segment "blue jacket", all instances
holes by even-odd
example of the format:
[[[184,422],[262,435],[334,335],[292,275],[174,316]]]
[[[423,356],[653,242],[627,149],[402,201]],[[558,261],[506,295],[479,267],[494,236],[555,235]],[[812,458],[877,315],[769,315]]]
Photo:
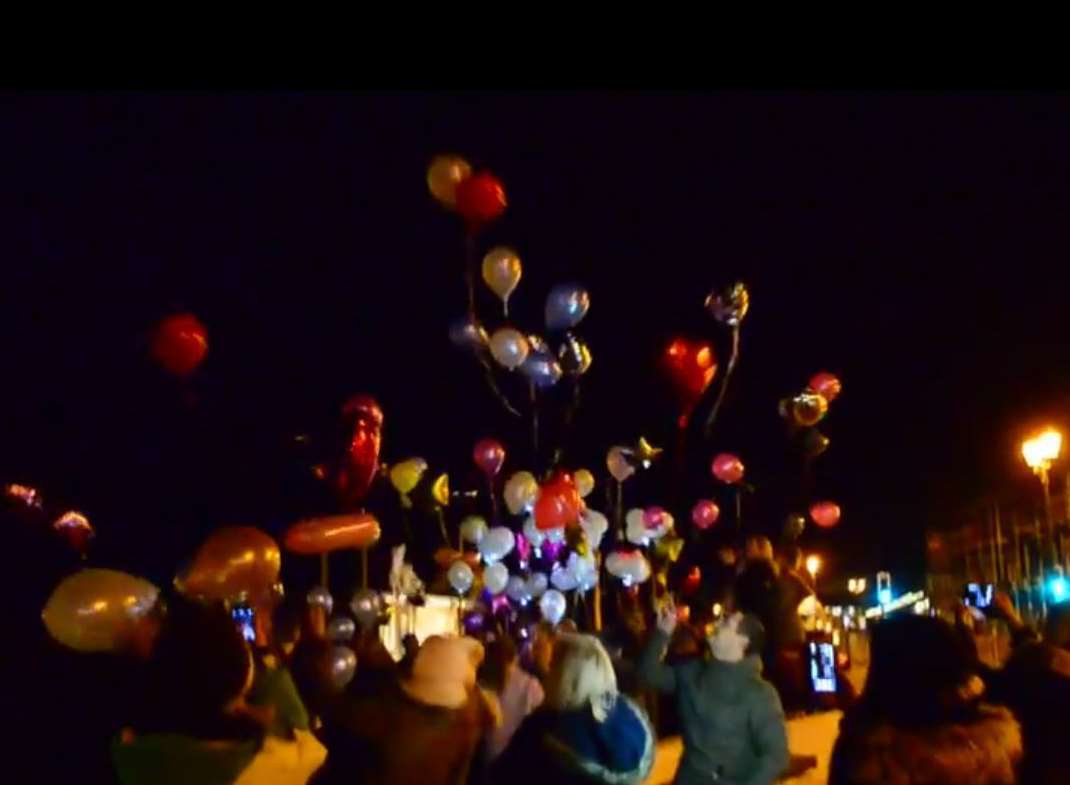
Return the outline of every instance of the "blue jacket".
[[[738,663],[726,663],[713,660],[695,660],[670,667],[662,662],[670,638],[657,631],[641,655],[639,663],[640,678],[650,687],[675,696],[685,749],[675,778],[678,785],[719,782],[728,785],[772,785],[787,768],[789,760],[785,718],[777,692],[761,675],[761,664],[758,656],[750,656]]]

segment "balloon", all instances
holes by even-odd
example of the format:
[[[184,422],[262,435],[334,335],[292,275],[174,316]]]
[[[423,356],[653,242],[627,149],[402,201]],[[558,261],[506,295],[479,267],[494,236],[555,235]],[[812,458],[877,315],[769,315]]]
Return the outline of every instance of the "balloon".
[[[655,545],[655,552],[659,558],[675,563],[679,558],[681,554],[685,543],[683,539],[678,537],[666,537],[657,541]]]
[[[541,389],[550,388],[560,380],[564,372],[561,364],[551,353],[540,351],[531,351],[520,367],[520,371],[537,387]]]
[[[75,551],[84,555],[90,540],[95,537],[95,530],[84,515],[75,511],[69,511],[58,517],[53,524],[53,529],[61,534]]]
[[[531,596],[528,592],[526,583],[524,579],[516,574],[508,578],[505,590],[505,594],[513,601],[523,605],[530,601]]]
[[[482,517],[474,515],[469,515],[463,519],[460,525],[460,532],[462,540],[472,544],[478,546],[484,537],[488,529],[486,521]]]
[[[586,373],[591,365],[592,357],[589,348],[583,340],[571,333],[566,333],[558,352],[558,356],[563,371],[570,376],[578,377]]]
[[[115,570],[90,568],[82,570],[63,579],[48,598],[42,613],[42,619],[50,635],[66,647],[83,652],[113,651],[122,647],[131,628],[152,611],[157,600],[158,590],[154,585],[142,579]]]
[[[428,467],[426,461],[421,458],[411,458],[394,465],[390,470],[389,475],[391,483],[400,494],[406,496],[416,488]]]
[[[611,475],[618,482],[623,482],[635,474],[636,469],[628,458],[631,451],[627,447],[615,446],[610,448],[607,454],[606,464]]]
[[[504,187],[494,175],[488,172],[479,172],[459,181],[455,191],[455,210],[464,218],[471,228],[475,229],[499,217],[505,210],[507,203]]]
[[[582,287],[577,284],[561,284],[552,288],[547,298],[545,309],[545,320],[547,328],[551,330],[561,330],[573,328],[585,317],[590,305],[590,298],[588,292]]]
[[[634,451],[635,458],[643,465],[643,468],[649,468],[650,464],[661,456],[665,449],[655,447],[648,442],[644,437],[640,437],[637,446]]]
[[[794,421],[799,425],[805,427],[812,426],[819,422],[827,413],[828,403],[824,397],[817,393],[803,392],[792,399],[792,412]]]
[[[330,653],[330,679],[336,689],[341,690],[351,681],[355,673],[357,662],[357,656],[349,647],[338,645],[331,648]]]
[[[821,372],[814,375],[809,382],[809,389],[825,398],[827,402],[832,402],[838,397],[842,390],[842,385],[838,377],[833,374],[826,372]]]
[[[537,334],[533,333],[527,336],[530,351],[534,353],[551,353],[550,348],[545,339]]]
[[[476,443],[473,450],[473,461],[482,472],[489,477],[494,477],[499,473],[505,460],[505,449],[499,442],[493,439],[483,439]]]
[[[668,533],[672,528],[674,522],[670,514],[663,512],[656,527],[648,527],[646,514],[642,509],[634,508],[625,515],[625,536],[628,541],[637,545],[646,545]]]
[[[699,500],[692,509],[692,521],[697,528],[701,530],[706,530],[715,524],[719,517],[720,511],[718,505],[712,501],[708,500]]]
[[[506,505],[511,514],[516,515],[532,508],[538,495],[538,485],[535,476],[527,471],[521,471],[512,475],[505,484],[503,494]]]
[[[727,484],[735,484],[741,481],[745,472],[744,465],[737,455],[729,453],[721,453],[714,457],[712,464],[712,473],[719,480]]]
[[[437,155],[432,160],[427,171],[427,183],[429,191],[436,200],[443,205],[450,208],[454,207],[456,203],[456,191],[458,184],[470,176],[472,167],[463,159],[454,155]]]
[[[487,331],[478,321],[468,317],[462,317],[451,323],[449,330],[450,341],[459,348],[476,353],[480,352],[487,348],[490,340]]]
[[[706,341],[691,341],[678,337],[670,342],[664,351],[664,364],[673,385],[681,399],[689,406],[698,401],[714,378],[717,370],[717,360],[711,344]]]
[[[630,586],[644,582],[649,579],[651,572],[649,563],[640,551],[617,551],[608,556],[606,562],[607,571],[612,575],[621,579],[625,586]]]
[[[555,564],[552,569],[550,577],[550,583],[556,589],[562,592],[570,591],[578,587],[578,581],[574,574],[560,564]]]
[[[701,585],[701,569],[697,566],[693,566],[685,577],[681,585],[681,591],[684,596],[688,596],[693,595],[697,592]]]
[[[4,494],[9,498],[15,499],[27,507],[41,509],[43,505],[43,501],[38,490],[28,486],[13,483],[5,486]]]
[[[561,528],[575,522],[579,511],[569,504],[568,493],[552,486],[541,488],[534,507],[534,516],[537,527],[541,530]]]
[[[719,292],[711,292],[705,302],[706,309],[716,320],[730,327],[737,327],[741,324],[749,309],[749,290],[743,282],[736,282],[731,286]]]
[[[565,614],[567,607],[567,602],[565,596],[559,591],[555,589],[549,589],[542,595],[539,605],[543,618],[551,624],[555,625],[561,621]]]
[[[383,610],[382,601],[378,593],[369,589],[362,589],[355,594],[350,603],[350,607],[358,622],[363,626],[367,627],[377,620]]]
[[[585,498],[591,493],[595,486],[595,480],[593,475],[588,469],[580,469],[575,472],[573,476],[575,487],[581,498]]]
[[[306,604],[311,608],[323,608],[326,614],[330,615],[333,609],[333,598],[329,591],[325,587],[317,586],[308,591],[306,598]]]
[[[167,372],[177,376],[188,376],[200,366],[208,352],[207,331],[203,324],[192,314],[186,313],[169,316],[160,322],[152,340],[151,353],[156,362]]]
[[[480,554],[473,552],[463,552],[447,547],[443,547],[436,550],[433,556],[434,562],[441,568],[446,569],[453,563],[458,560],[463,561],[471,567],[477,566],[480,561]]]
[[[548,491],[560,495],[571,512],[568,524],[575,523],[584,506],[582,499],[576,487],[575,480],[569,472],[559,471],[553,475],[548,483],[543,486],[542,491]]]
[[[794,513],[787,516],[784,527],[784,535],[787,540],[795,540],[799,538],[805,529],[806,521],[805,517]]]
[[[517,286],[522,276],[522,268],[520,258],[514,250],[504,247],[496,247],[487,253],[483,260],[482,267],[482,275],[485,283],[503,302],[506,314],[508,313],[508,299]]]
[[[329,641],[342,643],[350,641],[354,637],[356,630],[356,625],[353,619],[346,617],[335,617],[328,623],[327,630],[327,637]]]
[[[474,579],[474,575],[470,566],[461,559],[452,563],[448,569],[447,574],[447,578],[450,585],[454,591],[461,595],[465,594],[471,589]]]
[[[531,575],[526,582],[526,591],[531,598],[540,598],[546,591],[549,584],[547,577],[544,573],[536,572]]]
[[[340,474],[337,480],[337,489],[345,508],[355,507],[364,499],[379,469],[379,456],[383,413],[377,402],[371,396],[359,395],[347,400],[342,409],[343,417],[353,422],[353,431]]]
[[[491,564],[505,558],[513,549],[515,545],[515,534],[505,526],[497,526],[489,529],[479,544],[479,552],[485,562]]]
[[[810,509],[810,516],[819,527],[826,528],[830,528],[837,525],[841,516],[841,509],[836,503],[829,501],[821,501],[812,505]]]
[[[648,529],[652,529],[656,530],[662,527],[668,514],[663,508],[656,506],[646,508],[643,512],[643,520],[644,526]]]
[[[202,544],[185,574],[176,578],[176,587],[185,594],[212,600],[230,600],[243,598],[256,603],[272,596],[272,587],[277,582],[281,566],[281,555],[277,544],[269,535],[253,527],[224,527],[216,531]]]
[[[449,483],[448,474],[444,473],[436,478],[432,486],[431,493],[435,502],[444,507],[448,506],[450,497]]]
[[[815,428],[808,428],[803,434],[801,441],[801,448],[804,455],[809,458],[815,458],[824,453],[830,444],[830,440],[823,434]]]
[[[593,550],[599,547],[604,536],[608,530],[609,526],[607,517],[598,511],[588,508],[581,514],[580,521],[580,526],[586,537],[589,547]]]
[[[529,347],[526,337],[516,329],[509,327],[502,327],[495,331],[490,340],[490,351],[495,360],[504,367],[510,370],[515,370],[523,364],[529,353]]]
[[[544,532],[537,527],[534,515],[529,515],[525,521],[523,527],[523,535],[527,541],[533,547],[540,548],[546,540],[546,532]]]
[[[484,585],[488,591],[495,595],[500,594],[505,590],[509,579],[509,573],[507,567],[503,564],[499,562],[488,565],[484,572]]]
[[[353,513],[355,514],[329,516],[301,521],[291,526],[284,535],[284,544],[288,551],[303,555],[314,555],[342,549],[363,549],[372,546],[379,540],[381,532],[380,525],[374,516],[368,513]]]
[[[576,553],[571,553],[567,565],[567,570],[574,580],[575,588],[581,592],[587,592],[596,586],[599,580],[598,569],[594,558],[583,557]]]

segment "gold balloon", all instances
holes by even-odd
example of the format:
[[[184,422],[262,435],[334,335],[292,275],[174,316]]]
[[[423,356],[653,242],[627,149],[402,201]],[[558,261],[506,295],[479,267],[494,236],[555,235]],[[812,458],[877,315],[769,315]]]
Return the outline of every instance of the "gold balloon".
[[[179,591],[188,595],[213,600],[245,599],[255,604],[271,597],[273,585],[277,582],[281,566],[281,555],[276,541],[265,533],[253,527],[225,527],[216,531],[202,544],[186,574],[176,577],[175,584]]]
[[[515,251],[506,247],[496,247],[487,253],[482,264],[482,275],[485,283],[503,302],[506,316],[508,314],[508,299],[518,285],[522,275],[522,267],[520,259]]]
[[[587,497],[595,487],[595,480],[591,472],[586,469],[578,469],[573,476],[575,486],[581,498]]]
[[[53,638],[69,648],[83,652],[113,651],[121,645],[136,623],[150,612],[157,601],[158,589],[147,581],[115,570],[90,568],[82,570],[64,579],[51,594],[42,612],[43,622]]]
[[[448,473],[444,473],[434,480],[431,491],[432,496],[437,503],[442,506],[448,506],[450,497]]]
[[[427,183],[429,190],[436,200],[447,207],[452,208],[456,202],[456,191],[457,185],[471,175],[471,167],[464,159],[453,155],[438,155],[433,159],[428,168],[427,175]]]
[[[663,448],[657,448],[650,444],[644,437],[640,437],[635,452],[636,456],[646,467],[655,460],[659,458],[664,451]]]
[[[490,345],[491,354],[498,363],[509,370],[514,370],[520,366],[528,356],[529,348],[527,339],[522,333],[510,327],[504,327],[499,329],[492,335]]]
[[[526,471],[521,471],[512,475],[507,481],[503,490],[503,495],[510,513],[516,515],[529,508],[535,502],[538,492],[538,484],[534,475]]]
[[[411,458],[394,465],[390,470],[389,475],[390,481],[397,491],[404,496],[412,492],[417,486],[428,467],[425,460],[421,458]]]
[[[682,552],[685,542],[682,538],[676,537],[665,537],[657,541],[655,545],[655,552],[659,557],[664,558],[671,562],[676,562],[679,558]]]
[[[795,422],[800,425],[808,427],[816,424],[826,415],[828,408],[828,402],[821,394],[809,392],[804,392],[795,397],[792,404],[792,412]]]

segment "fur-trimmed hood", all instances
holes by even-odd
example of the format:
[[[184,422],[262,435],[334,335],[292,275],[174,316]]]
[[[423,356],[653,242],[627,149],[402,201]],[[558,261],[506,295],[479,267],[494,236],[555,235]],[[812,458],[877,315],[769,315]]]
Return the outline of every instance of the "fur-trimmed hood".
[[[940,725],[933,727],[902,728],[856,715],[844,717],[832,756],[829,785],[1016,785],[1016,768],[1022,756],[1022,733],[1012,714],[1006,708],[982,707],[979,717],[969,723]]]

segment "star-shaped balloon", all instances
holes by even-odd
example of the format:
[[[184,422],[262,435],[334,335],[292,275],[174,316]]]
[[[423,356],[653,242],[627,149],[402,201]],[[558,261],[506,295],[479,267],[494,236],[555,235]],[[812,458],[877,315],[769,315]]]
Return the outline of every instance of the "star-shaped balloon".
[[[640,437],[637,446],[634,450],[634,457],[646,468],[664,452],[663,448],[657,448],[650,444],[644,437]]]

